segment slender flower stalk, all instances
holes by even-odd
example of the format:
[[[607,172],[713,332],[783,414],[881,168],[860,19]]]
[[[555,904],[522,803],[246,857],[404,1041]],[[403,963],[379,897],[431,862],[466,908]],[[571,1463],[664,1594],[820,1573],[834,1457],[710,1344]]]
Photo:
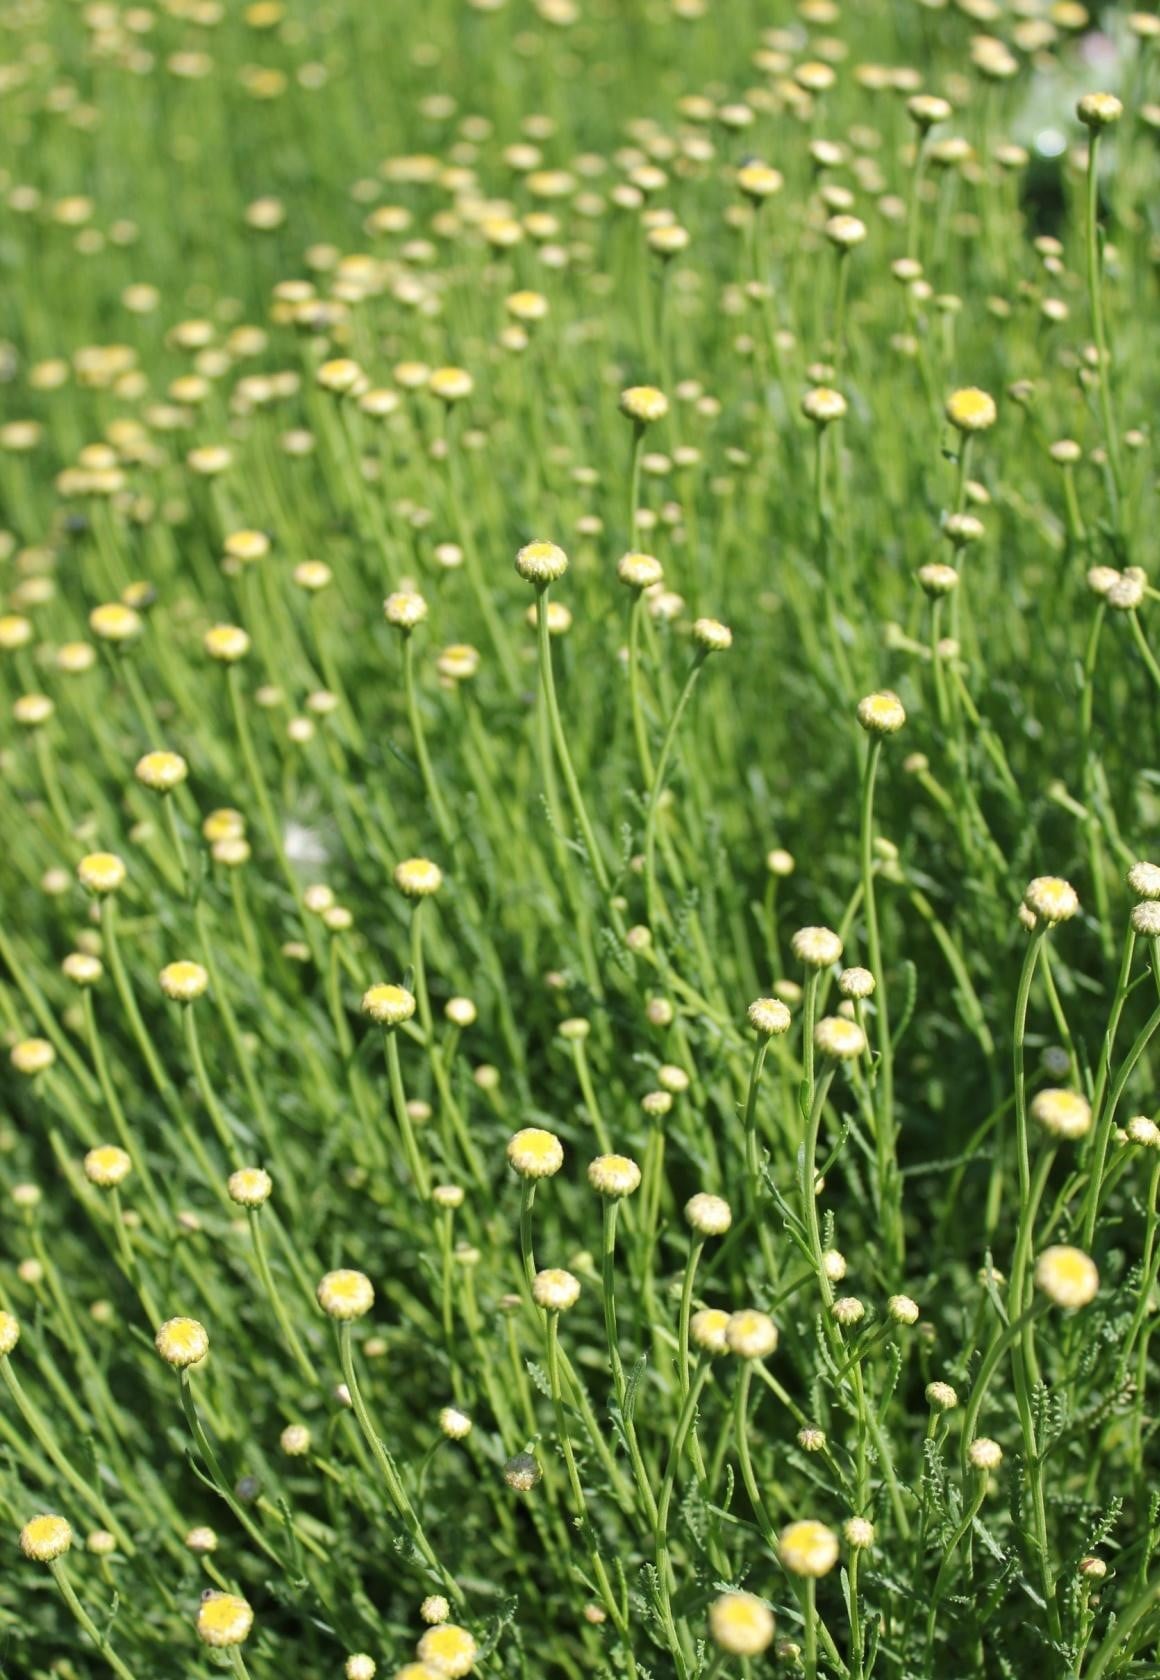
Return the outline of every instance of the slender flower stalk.
[[[628,1405],[628,1389],[619,1348],[616,1308],[615,1279],[615,1257],[617,1218],[620,1198],[606,1195],[603,1205],[602,1296],[605,1330],[616,1398],[620,1412],[633,1470],[637,1495],[644,1518],[651,1529],[655,1529],[657,1512],[655,1497],[639,1446],[634,1415]]]
[[[875,781],[882,744],[880,736],[871,736],[862,781],[860,837],[861,873],[869,968],[875,980],[875,1039],[878,1056],[873,1098],[878,1192],[885,1225],[884,1238],[887,1252],[895,1268],[901,1271],[905,1249],[901,1212],[901,1188],[896,1161],[893,1080],[893,1049],[877,910],[873,853],[873,805]]]
[[[439,1561],[420,1523],[390,1451],[375,1428],[367,1408],[354,1365],[351,1321],[343,1320],[338,1325],[338,1342],[341,1367],[359,1428],[377,1464],[392,1503],[408,1530],[420,1556],[454,1602],[463,1603],[462,1589]]]
[[[116,1538],[119,1548],[128,1557],[135,1556],[135,1548],[125,1529],[113,1515],[105,1501],[86,1478],[79,1473],[61,1450],[49,1425],[20,1382],[7,1353],[0,1356],[0,1376],[15,1408],[32,1438],[76,1496]]]
[[[1126,512],[1125,489],[1120,454],[1120,442],[1114,414],[1111,388],[1112,376],[1104,317],[1101,258],[1098,221],[1100,123],[1091,123],[1087,150],[1085,239],[1088,299],[1098,363],[1098,389],[1102,428],[1108,464],[1108,492],[1114,525],[1121,545],[1126,545]]]
[[[561,1380],[558,1334],[559,1311],[549,1309],[545,1314],[546,1358],[549,1388],[561,1449],[563,1453],[575,1515],[589,1551],[590,1564],[604,1610],[617,1630],[628,1674],[635,1678],[637,1671],[631,1635],[626,1616],[614,1591],[603,1559],[596,1544],[571,1439]]]
[[[50,1562],[49,1567],[58,1590],[76,1621],[112,1670],[122,1680],[136,1680],[133,1672],[117,1653],[98,1629],[92,1618],[81,1602],[69,1578],[63,1557],[58,1557]]]
[[[405,704],[414,748],[427,798],[441,839],[448,848],[453,848],[456,837],[456,830],[438,782],[431,759],[418,702],[414,668],[413,638],[408,630],[403,633],[403,664]]]
[[[559,707],[554,675],[548,623],[549,585],[545,583],[537,585],[536,607],[537,639],[541,685],[547,708],[552,740],[564,779],[574,816],[582,834],[587,859],[602,895],[607,898],[611,890],[611,881],[583,797],[572,759]]]
[[[744,1122],[747,1172],[746,1181],[750,1215],[755,1225],[767,1276],[771,1281],[777,1274],[777,1266],[772,1244],[772,1238],[764,1216],[756,1116],[757,1094],[770,1040],[763,1033],[756,1042],[747,1085],[744,1113]]]
[[[392,1103],[410,1174],[416,1190],[421,1199],[427,1201],[430,1193],[430,1176],[427,1164],[418,1146],[403,1086],[401,1065],[396,1030],[388,1030],[384,1035],[389,1085]]]
[[[91,988],[85,986],[80,994],[85,1033],[104,1102],[118,1142],[128,1153],[150,1204],[156,1226],[160,1229],[167,1224],[167,1215],[143,1150],[131,1133],[122,1106],[111,1077],[94,1008]]]
[[[313,1388],[318,1386],[319,1378],[313,1363],[307,1354],[272,1274],[261,1228],[261,1216],[259,1207],[249,1207],[247,1211],[255,1263],[263,1289],[274,1315],[285,1344],[305,1381]]]
[[[656,928],[660,909],[660,902],[656,880],[656,846],[660,804],[680,722],[688,705],[706,659],[708,649],[698,648],[673,712],[661,746],[648,799],[645,832],[644,863],[644,880],[647,912],[650,927]]]
[[[282,1569],[286,1568],[285,1560],[271,1544],[237,1497],[225,1474],[199,1415],[188,1368],[180,1370],[179,1388],[181,1404],[192,1438],[214,1488],[253,1542],[270,1560]]]

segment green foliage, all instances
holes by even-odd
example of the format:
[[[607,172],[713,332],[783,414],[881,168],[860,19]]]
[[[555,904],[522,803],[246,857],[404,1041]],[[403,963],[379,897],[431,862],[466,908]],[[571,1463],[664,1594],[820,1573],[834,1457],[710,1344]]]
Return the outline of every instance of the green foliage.
[[[0,11],[0,702],[0,1018],[7,1068],[0,1133],[0,1671],[33,1680],[245,1676],[707,1680],[774,1670],[818,1680],[1137,1680],[1160,1673],[1160,1494],[1155,1492],[1160,868],[1142,864],[1159,826],[1155,597],[1156,21],[1112,8],[804,2],[791,16],[742,0],[442,0],[78,5]],[[1125,105],[1086,101],[1095,65]]]

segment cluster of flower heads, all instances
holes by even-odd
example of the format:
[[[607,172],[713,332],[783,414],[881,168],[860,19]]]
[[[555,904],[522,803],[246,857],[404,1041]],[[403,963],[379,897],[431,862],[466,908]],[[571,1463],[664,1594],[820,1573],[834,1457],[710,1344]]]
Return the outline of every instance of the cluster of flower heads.
[[[1011,140],[933,132],[954,124],[977,135],[980,99],[1043,66],[1091,21],[1081,4],[1016,8],[1008,19],[988,0],[962,0],[975,32],[965,62],[930,92],[913,66],[850,62],[833,0],[803,0],[799,25],[764,29],[751,56],[752,87],[683,92],[663,117],[630,119],[615,150],[563,155],[568,124],[529,112],[515,137],[445,93],[426,93],[414,117],[446,141],[438,152],[392,153],[351,186],[362,249],[312,242],[268,289],[260,324],[227,297],[187,319],[171,320],[170,288],[139,277],[119,289],[117,342],[76,346],[18,367],[31,413],[0,425],[0,454],[21,534],[0,533],[16,578],[0,618],[0,646],[21,684],[11,717],[44,763],[61,702],[40,690],[109,670],[139,704],[140,657],[164,661],[167,634],[194,659],[222,667],[244,759],[252,752],[244,693],[255,669],[266,676],[251,698],[273,718],[286,708],[272,604],[290,583],[315,686],[285,663],[305,699],[284,724],[288,746],[360,754],[371,721],[328,666],[317,622],[352,583],[341,542],[327,560],[301,558],[329,528],[295,531],[259,487],[270,467],[305,485],[314,471],[359,544],[389,558],[383,613],[410,684],[417,632],[460,614],[485,643],[447,642],[431,662],[445,696],[504,665],[524,618],[542,639],[567,637],[576,620],[553,586],[583,582],[596,548],[631,598],[634,631],[678,627],[695,665],[734,647],[734,628],[707,613],[690,563],[698,489],[712,463],[708,492],[723,506],[755,463],[723,398],[675,365],[668,306],[681,323],[721,316],[731,365],[758,371],[762,425],[783,410],[815,446],[818,528],[830,530],[826,483],[847,425],[866,427],[868,380],[851,370],[843,317],[820,345],[808,323],[779,316],[767,252],[826,265],[842,307],[871,251],[888,248],[902,309],[885,341],[900,370],[919,373],[959,466],[959,503],[937,519],[948,556],[913,567],[935,627],[930,648],[891,625],[884,645],[957,682],[963,669],[956,613],[971,554],[984,543],[991,493],[967,468],[1001,413],[991,391],[960,383],[957,356],[943,355],[935,394],[928,359],[934,341],[952,344],[963,297],[941,289],[947,235],[959,250],[987,241],[986,196],[1019,181],[1030,157]],[[580,550],[530,533],[481,574],[476,526],[457,506],[464,463],[486,478],[512,388],[526,388],[534,419],[544,363],[568,343],[609,352],[598,376],[634,474],[626,529],[615,542],[602,474],[563,441],[544,447],[542,464],[568,477]],[[278,0],[257,0],[241,13],[256,59],[275,43],[289,64],[229,63],[219,0],[169,0],[159,9],[201,45],[165,49],[147,8],[84,7],[85,61],[132,78],[201,83],[229,74],[241,99],[263,103],[310,97],[330,85],[331,65]],[[880,1076],[888,981],[876,955],[844,966],[845,934],[811,924],[789,941],[803,979],[779,978],[747,1008],[759,1060],[801,1026],[804,1054],[850,1085]],[[197,543],[212,530],[217,571],[192,558],[203,600],[166,594],[169,580],[107,578],[77,623],[58,614],[69,536],[85,531]],[[102,930],[84,929],[60,969],[85,1000],[116,964],[115,907],[138,889],[137,854],[95,848],[101,835],[54,812]],[[6,176],[6,208],[85,258],[139,248],[139,228],[79,192],[54,197]],[[909,1294],[837,1295],[848,1261],[813,1232],[825,1334],[843,1359],[864,1335],[902,1335],[922,1321]],[[875,1522],[861,1510],[829,1524],[809,1515],[784,1524],[767,1548],[790,1580],[813,1583],[875,1545]],[[783,1351],[774,1312],[735,1302],[688,1313],[688,1340],[697,1353],[748,1368]],[[622,225],[662,299],[654,348],[615,360],[606,316]],[[1101,1275],[1088,1249],[1053,1241],[1032,1257],[1012,1313],[1084,1309],[1097,1297]],[[130,773],[177,837],[170,884],[197,897],[175,810],[207,777],[204,755],[152,744]],[[1108,1141],[1071,1055],[1025,1106],[1045,1148]],[[421,708],[407,687],[413,747],[444,858],[405,856],[390,877],[411,914],[461,884],[425,757]],[[419,1612],[426,1629],[398,1680],[469,1674],[481,1657],[476,1638],[433,1593]],[[384,1032],[391,1071],[408,1032],[430,1037],[423,978],[411,971],[361,987],[363,1016]],[[737,1587],[708,1603],[708,1630],[723,1654],[758,1658],[775,1643],[775,1616],[767,1599]],[[155,975],[197,1058],[197,1004],[221,1002],[210,944],[199,961],[176,950]],[[1042,235],[1022,294],[1047,333],[1068,327],[1074,279],[1061,241]],[[554,1339],[588,1287],[587,1256],[535,1268],[527,1253],[527,1294]],[[914,684],[846,696],[871,766],[907,724]],[[205,1371],[211,1332],[198,1317],[154,1315],[154,1347],[190,1394]],[[371,1275],[339,1265],[316,1283],[316,1301],[348,1350],[352,1327],[377,1308]],[[651,1194],[647,1164],[604,1146],[585,1169],[610,1231],[620,1203]],[[1091,595],[1131,623],[1150,595],[1147,573],[1118,549],[1085,571]],[[1086,539],[1074,495],[1077,468],[1113,469],[1114,437],[1095,447],[1059,436],[1042,451],[1057,468],[1068,543]],[[566,1165],[561,1136],[538,1124],[511,1134],[506,1157],[525,1199]],[[303,933],[281,950],[308,969],[318,933],[350,934],[355,912],[317,881],[296,893]],[[125,1226],[119,1193],[144,1166],[128,1134],[84,1150],[82,1174]],[[1081,911],[1067,879],[1037,876],[1017,909],[1030,948]],[[251,1635],[255,1611],[242,1595],[212,1589],[195,1613],[202,1642],[235,1652]],[[222,806],[199,826],[221,887],[253,861],[246,816]],[[235,1163],[222,1190],[253,1230],[282,1180],[264,1165]],[[1074,113],[1088,140],[1065,160],[1078,177],[1124,112],[1115,94],[1087,93]],[[692,1251],[735,1230],[734,1205],[716,1191],[696,1190],[683,1205]],[[244,227],[289,252],[301,224],[294,204],[268,192],[244,206]],[[24,1555],[58,1569],[74,1538],[69,1521],[53,1513],[31,1517],[19,1534]],[[688,1068],[664,1060],[639,1108],[655,1131],[690,1098]],[[1160,939],[1160,869],[1138,862],[1129,873],[1134,937]],[[1098,341],[1052,352],[1084,396],[1106,397],[1109,357]],[[37,1035],[10,1044],[11,1067],[43,1086],[60,1072],[57,1040]],[[614,929],[623,949],[668,973],[651,901],[647,921]],[[82,135],[99,127],[103,113],[64,83],[43,96]],[[584,7],[575,0],[536,0],[538,21],[581,45]],[[438,1218],[464,1204],[461,1183],[433,1182],[416,1154],[411,1177]],[[544,1476],[541,1447],[504,1458],[505,1487],[531,1496]],[[24,488],[51,475],[56,506],[45,530],[23,528]],[[964,1454],[982,1489],[1004,1462],[999,1442],[973,1432]],[[26,102],[38,96],[34,56],[0,68],[0,91]],[[842,82],[882,118],[827,132]],[[939,1377],[924,1384],[930,1439],[961,1400]],[[1160,1148],[1158,1126],[1143,1114],[1111,1132],[1117,1147]],[[57,416],[100,400],[101,435],[83,443]],[[430,495],[395,494],[394,473],[417,462],[435,469]],[[437,1413],[446,1440],[469,1439],[473,1414],[450,1399]],[[478,287],[487,326],[459,334],[458,293]],[[502,593],[511,554],[534,599],[508,614]],[[278,1437],[288,1459],[309,1458],[312,1429],[294,1420]],[[442,1007],[454,1033],[476,1025],[475,999],[455,994]],[[577,1014],[558,1023],[559,1037],[581,1061],[591,1023]],[[801,1453],[829,1456],[827,1432],[806,1420],[795,1435]],[[865,873],[900,874],[897,849],[879,837]],[[1032,415],[1039,381],[1010,382],[1003,400]],[[161,321],[170,376],[160,389],[147,342]],[[652,1029],[673,1026],[674,1003],[654,994],[643,1011]],[[788,880],[796,861],[780,846],[766,858],[770,883]],[[1160,34],[1151,14],[1132,13],[1125,28],[1142,45]],[[21,1323],[0,1313],[0,1361],[17,1350]],[[190,1552],[211,1555],[217,1534],[200,1524],[185,1535]],[[431,1119],[430,1103],[400,1100],[399,1126]],[[675,21],[696,24],[708,0],[672,0]],[[374,1658],[349,1655],[346,1680],[373,1680]],[[901,99],[909,126],[901,148],[884,143]],[[985,304],[997,327],[1012,317],[1012,300],[996,292]],[[772,163],[749,150],[781,133],[791,139]],[[825,1195],[811,1157],[803,1173],[803,1201]],[[331,1392],[357,1414],[364,1404],[352,1378]],[[253,798],[267,850],[287,844]],[[648,839],[631,872],[656,889]],[[485,1062],[472,1070],[478,1089],[495,1091],[500,1071]],[[823,978],[839,995],[830,1014],[811,1008]],[[52,868],[42,882],[52,896],[69,889],[70,872]],[[100,1528],[85,1545],[107,1556],[118,1537]],[[936,250],[920,239],[920,220],[938,214]],[[904,768],[929,783],[927,755],[912,753]],[[648,800],[649,823],[670,796],[657,782]],[[515,45],[531,61],[543,50],[530,30]],[[434,68],[439,49],[420,42],[415,65]],[[485,21],[505,0],[465,0]],[[629,909],[628,893],[607,896],[612,921]],[[775,1646],[787,1662],[802,1656],[796,1635]],[[1119,440],[1136,452],[1148,441],[1140,425]],[[1144,104],[1141,125],[1160,130],[1160,109]],[[847,626],[830,625],[839,657]]]

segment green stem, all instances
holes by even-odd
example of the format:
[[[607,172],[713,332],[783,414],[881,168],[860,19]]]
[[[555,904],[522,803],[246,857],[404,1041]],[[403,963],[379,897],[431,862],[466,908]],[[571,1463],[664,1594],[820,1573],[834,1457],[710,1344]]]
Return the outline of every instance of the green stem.
[[[396,1030],[388,1028],[384,1035],[390,1092],[409,1170],[416,1190],[423,1201],[429,1200],[430,1182],[427,1166],[419,1152],[412,1122],[408,1112],[403,1085]]]
[[[180,1371],[180,1398],[188,1427],[211,1480],[218,1493],[245,1531],[264,1554],[282,1569],[286,1568],[284,1561],[266,1538],[234,1494],[198,1415],[188,1368]]]
[[[754,1363],[747,1358],[742,1360],[735,1395],[735,1432],[738,1456],[743,1482],[759,1528],[766,1545],[776,1555],[777,1537],[760,1491],[753,1468],[748,1436],[748,1403]]]
[[[1125,536],[1125,498],[1118,437],[1112,408],[1111,389],[1111,372],[1105,329],[1098,230],[1098,130],[1091,129],[1089,135],[1086,188],[1086,240],[1087,276],[1093,335],[1098,357],[1099,396],[1102,426],[1109,467],[1108,488],[1114,523],[1122,544]]]
[[[771,1284],[777,1275],[776,1259],[773,1252],[772,1239],[763,1217],[758,1137],[756,1123],[756,1098],[764,1062],[768,1051],[769,1039],[763,1035],[756,1042],[748,1083],[744,1115],[744,1122],[749,1210],[755,1226],[768,1278]]]
[[[86,986],[82,991],[81,1002],[85,1031],[102,1096],[119,1143],[129,1155],[152,1207],[158,1229],[164,1228],[169,1221],[144,1154],[130,1132],[123,1109],[111,1079],[95,1014],[91,990]]]
[[[92,1641],[111,1668],[123,1680],[134,1680],[133,1673],[108,1644],[81,1603],[67,1576],[63,1558],[56,1558],[48,1565],[61,1594],[77,1622]]]
[[[1097,1648],[1090,1666],[1086,1671],[1085,1680],[1101,1680],[1116,1654],[1138,1625],[1154,1607],[1160,1597],[1160,1575],[1157,1575],[1144,1587],[1117,1618],[1101,1645]]]
[[[552,737],[576,820],[581,830],[590,866],[603,896],[607,898],[611,889],[611,882],[585,805],[568,746],[559,707],[554,679],[548,622],[548,588],[546,584],[538,587],[536,606],[537,634],[541,683],[547,706]]]
[[[872,1101],[875,1112],[877,1179],[886,1250],[894,1267],[899,1271],[904,1263],[905,1247],[901,1209],[901,1188],[895,1157],[895,1127],[893,1107],[893,1052],[889,1022],[886,978],[884,974],[874,884],[873,851],[873,802],[875,782],[882,741],[876,737],[870,741],[862,782],[861,817],[861,872],[869,967],[875,979],[876,1035],[879,1060]]]
[[[657,911],[655,858],[658,816],[661,796],[678,729],[706,657],[705,650],[698,649],[671,718],[662,744],[649,794],[645,833],[645,857],[644,866],[646,905],[649,924],[656,930]]]
[[[112,1515],[107,1505],[74,1468],[57,1445],[48,1427],[20,1383],[7,1356],[0,1356],[0,1374],[16,1408],[33,1438],[45,1455],[79,1499],[96,1515],[98,1519],[116,1538],[120,1549],[129,1557],[135,1556],[135,1548],[126,1531]]]
[[[403,665],[405,702],[412,740],[424,787],[441,839],[450,851],[454,846],[455,828],[439,787],[431,760],[417,699],[412,638],[410,632],[403,631]]]
[[[456,1603],[463,1604],[463,1593],[458,1584],[440,1563],[426,1536],[404,1487],[393,1457],[375,1429],[366,1406],[354,1367],[351,1323],[348,1319],[338,1324],[338,1341],[341,1366],[357,1422],[380,1470],[390,1498],[399,1516],[407,1527],[417,1551]]]
[[[1090,1158],[1089,1179],[1085,1195],[1083,1219],[1083,1247],[1090,1252],[1094,1238],[1107,1151],[1119,1102],[1137,1063],[1160,1024],[1160,1004],[1149,1017],[1124,1059],[1098,1120]]]
[[[254,1256],[261,1283],[266,1294],[285,1342],[300,1372],[311,1387],[318,1387],[318,1376],[291,1321],[271,1273],[260,1226],[260,1208],[250,1208],[248,1212]]]
[[[629,1674],[635,1680],[637,1671],[625,1614],[614,1592],[592,1531],[586,1501],[575,1458],[562,1391],[558,1339],[559,1312],[549,1310],[546,1315],[546,1359],[549,1388],[576,1517],[589,1549],[592,1568],[603,1604],[619,1635]]]
[[[615,1298],[615,1249],[619,1199],[605,1198],[603,1206],[602,1297],[605,1328],[615,1393],[627,1443],[639,1500],[650,1529],[655,1530],[657,1514],[656,1502],[638,1443],[634,1419],[627,1406],[627,1388],[619,1348]]]
[[[196,1022],[194,1004],[184,1002],[181,1006],[185,1039],[198,1087],[215,1132],[228,1160],[236,1167],[242,1164],[235,1141],[219,1104],[204,1061]]]

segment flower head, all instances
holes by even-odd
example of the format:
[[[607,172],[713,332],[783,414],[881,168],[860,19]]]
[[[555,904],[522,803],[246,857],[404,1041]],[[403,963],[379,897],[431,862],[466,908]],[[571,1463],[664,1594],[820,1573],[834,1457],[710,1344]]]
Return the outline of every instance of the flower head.
[[[716,619],[705,617],[699,617],[692,626],[692,636],[697,645],[706,653],[726,651],[732,647],[733,634],[731,629]]]
[[[865,1052],[867,1043],[865,1034],[861,1026],[843,1016],[826,1016],[816,1024],[814,1035],[815,1048],[822,1054],[837,1060],[855,1060]]]
[[[135,610],[118,602],[99,605],[89,615],[89,627],[98,639],[117,644],[124,644],[137,638],[144,628],[143,621]]]
[[[13,705],[12,714],[14,722],[23,727],[34,728],[46,723],[54,714],[55,708],[53,701],[47,696],[40,694],[25,694],[17,698]]]
[[[858,703],[857,712],[858,721],[869,734],[878,735],[894,734],[902,728],[906,721],[906,712],[898,696],[891,691],[886,690],[868,694]]]
[[[819,1520],[803,1519],[791,1523],[782,1530],[778,1544],[778,1552],[781,1563],[789,1573],[802,1577],[821,1578],[833,1568],[839,1557],[839,1544],[837,1535]]]
[[[413,590],[401,590],[390,593],[384,601],[384,615],[388,623],[408,633],[425,620],[428,615],[428,603],[421,594]]]
[[[1133,906],[1129,916],[1130,925],[1135,933],[1142,937],[1151,938],[1160,937],[1160,901],[1149,899],[1140,901]]]
[[[638,552],[627,552],[618,560],[617,571],[619,580],[627,586],[638,591],[652,588],[663,581],[663,568],[660,561],[652,555]]]
[[[243,1167],[230,1174],[227,1183],[227,1191],[232,1201],[247,1208],[255,1208],[264,1204],[272,1194],[273,1184],[270,1175],[265,1169],[258,1167]]]
[[[455,1406],[445,1406],[439,1412],[439,1425],[442,1432],[447,1438],[454,1440],[465,1439],[471,1432],[473,1425],[471,1417]]]
[[[1074,888],[1064,879],[1052,876],[1041,876],[1033,879],[1025,890],[1023,904],[1037,919],[1051,926],[1074,917],[1079,909],[1079,900]]]
[[[827,220],[824,230],[827,239],[841,252],[849,251],[864,241],[868,235],[865,223],[859,218],[849,213],[839,213],[832,216]]]
[[[428,1628],[418,1642],[416,1653],[421,1663],[427,1664],[434,1674],[452,1680],[469,1673],[474,1665],[478,1654],[477,1642],[468,1630],[454,1623],[445,1622]]]
[[[564,550],[550,541],[536,540],[522,547],[517,553],[515,563],[516,570],[525,580],[540,586],[547,585],[563,576],[568,567],[568,558]]]
[[[219,623],[206,632],[203,641],[204,650],[209,657],[221,663],[230,664],[240,661],[249,651],[251,643],[248,633],[241,627]]]
[[[774,1633],[774,1617],[767,1605],[752,1594],[741,1592],[729,1592],[717,1597],[709,1607],[709,1626],[712,1637],[718,1646],[729,1654],[745,1657],[759,1656],[771,1644]]]
[[[817,386],[807,391],[802,397],[801,406],[803,414],[817,426],[822,427],[845,417],[848,407],[846,399],[841,392],[826,386]]]
[[[50,1041],[37,1037],[31,1037],[17,1042],[11,1049],[9,1058],[12,1065],[17,1072],[30,1077],[45,1071],[56,1062],[56,1052]]]
[[[364,993],[361,1006],[364,1013],[377,1023],[393,1029],[411,1018],[415,1012],[416,1000],[410,992],[400,985],[389,983],[376,983]]]
[[[953,108],[947,100],[935,95],[919,93],[910,97],[907,102],[907,110],[915,124],[924,132],[937,124],[948,121],[953,113]]]
[[[531,1179],[553,1176],[563,1164],[564,1154],[562,1143],[555,1134],[542,1128],[523,1128],[510,1138],[506,1150],[508,1162],[521,1177]]]
[[[49,1563],[63,1555],[71,1545],[73,1537],[71,1526],[64,1517],[53,1514],[36,1515],[26,1523],[20,1533],[19,1542],[25,1556],[35,1561]]]
[[[917,577],[922,587],[929,597],[936,598],[950,594],[959,586],[960,575],[956,568],[944,562],[932,561],[924,564],[918,568]]]
[[[702,1236],[720,1236],[728,1231],[732,1223],[732,1211],[728,1202],[722,1197],[706,1192],[695,1193],[686,1203],[684,1211],[687,1222],[696,1234]]]
[[[629,1196],[640,1186],[642,1172],[636,1162],[624,1155],[610,1154],[597,1157],[589,1165],[587,1174],[589,1183],[599,1194],[611,1200],[616,1200]]]
[[[115,854],[107,852],[94,852],[82,858],[77,867],[77,876],[83,886],[89,891],[97,895],[104,895],[116,891],[126,878],[126,867],[121,858]]]
[[[792,1023],[792,1015],[780,998],[755,998],[745,1012],[751,1026],[765,1038],[780,1038],[781,1033],[787,1033]]]
[[[178,1369],[184,1369],[197,1364],[207,1356],[209,1349],[209,1335],[203,1324],[193,1318],[178,1316],[168,1320],[159,1327],[155,1336],[155,1347],[164,1361]]]
[[[263,531],[252,529],[243,529],[228,533],[223,544],[225,553],[229,558],[248,564],[266,557],[270,552],[271,544],[269,536]]]
[[[727,1334],[731,1315],[720,1309],[704,1308],[694,1313],[690,1320],[690,1335],[692,1343],[702,1351],[714,1355],[723,1355],[730,1351]]]
[[[840,959],[844,945],[838,934],[825,927],[804,927],[795,932],[791,941],[791,948],[796,958],[808,967],[820,969],[830,967]]]
[[[185,781],[188,775],[187,761],[179,753],[168,751],[153,751],[140,758],[135,767],[135,776],[143,785],[154,791],[167,793]]]
[[[1080,121],[1094,133],[1113,125],[1121,119],[1123,112],[1122,102],[1113,94],[1106,92],[1092,92],[1080,97],[1076,107],[1076,113]]]
[[[997,409],[994,399],[987,393],[976,387],[967,387],[954,391],[945,403],[946,417],[952,426],[964,433],[972,433],[989,429],[997,420]]]
[[[176,1002],[189,1003],[201,997],[206,992],[209,981],[208,972],[201,964],[187,960],[180,960],[169,964],[159,972],[159,982],[165,995]]]
[[[668,412],[668,400],[664,393],[652,386],[633,386],[622,391],[620,398],[620,411],[634,421],[638,426],[643,427],[663,419]]]
[[[470,374],[464,369],[452,366],[445,366],[432,370],[428,380],[427,389],[435,396],[450,406],[469,397],[474,389],[474,382]]]
[[[375,1302],[375,1292],[370,1279],[360,1271],[344,1268],[329,1272],[320,1280],[316,1292],[319,1304],[330,1317],[340,1321],[348,1321],[360,1318],[370,1311]]]
[[[768,1315],[756,1309],[746,1308],[730,1314],[725,1327],[725,1340],[729,1351],[744,1359],[759,1359],[767,1357],[776,1350],[779,1338],[777,1328]]]
[[[1070,1245],[1052,1245],[1040,1255],[1035,1268],[1035,1284],[1054,1304],[1065,1309],[1078,1309],[1090,1303],[1097,1293],[1099,1285],[1099,1273],[1094,1261],[1083,1251]]]
[[[1127,882],[1131,890],[1139,899],[1150,900],[1160,900],[1160,865],[1141,860],[1133,864],[1127,872]]]
[[[560,1268],[547,1268],[538,1272],[533,1280],[532,1293],[536,1304],[546,1310],[561,1312],[571,1308],[578,1300],[581,1290],[580,1282],[572,1273]]]
[[[974,1468],[986,1471],[997,1469],[1001,1463],[1003,1454],[999,1443],[988,1437],[977,1437],[971,1443],[968,1449],[968,1460]]]
[[[1030,1105],[1030,1116],[1051,1135],[1067,1139],[1083,1137],[1091,1128],[1092,1116],[1090,1104],[1082,1094],[1064,1089],[1046,1088],[1035,1094]]]
[[[101,1188],[114,1188],[124,1181],[132,1169],[132,1160],[124,1149],[114,1145],[102,1145],[89,1150],[84,1157],[84,1171],[90,1182]]]
[[[542,1470],[534,1455],[528,1452],[521,1452],[506,1460],[503,1469],[503,1478],[507,1486],[518,1492],[530,1492],[538,1483],[542,1476]]]
[[[409,858],[399,863],[394,870],[394,884],[408,897],[420,898],[433,895],[439,890],[443,881],[442,869],[432,861],[421,858]]]
[[[204,1643],[213,1647],[230,1647],[242,1644],[250,1633],[254,1619],[252,1608],[244,1598],[230,1593],[215,1592],[204,1598],[197,1613],[196,1626],[198,1635]]]
[[[19,1320],[11,1313],[0,1309],[0,1358],[6,1357],[12,1353],[19,1342],[21,1331]]]
[[[783,185],[783,176],[778,170],[755,159],[743,165],[738,170],[735,178],[740,191],[755,203],[759,203],[779,192]]]

